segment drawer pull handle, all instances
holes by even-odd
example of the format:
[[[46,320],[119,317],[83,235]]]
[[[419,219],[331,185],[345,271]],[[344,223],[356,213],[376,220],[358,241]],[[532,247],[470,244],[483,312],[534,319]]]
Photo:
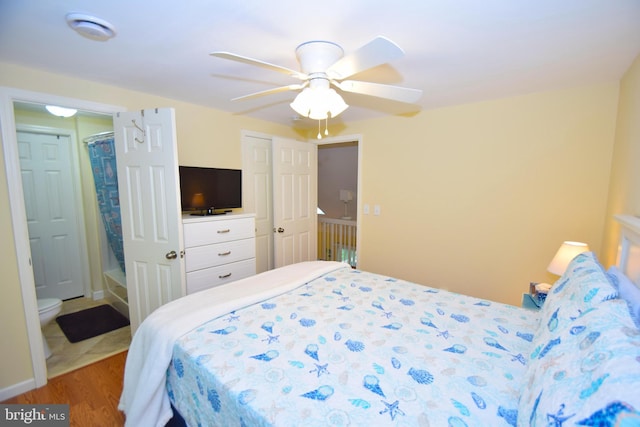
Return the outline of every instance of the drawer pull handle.
[[[232,274],[233,273],[229,273],[225,275],[219,275],[219,279],[224,279],[230,277]]]
[[[223,230],[218,230],[217,233],[220,234],[229,233],[230,231],[230,229],[225,229]]]
[[[226,256],[231,254],[231,251],[225,251],[227,252],[218,253],[219,256]]]

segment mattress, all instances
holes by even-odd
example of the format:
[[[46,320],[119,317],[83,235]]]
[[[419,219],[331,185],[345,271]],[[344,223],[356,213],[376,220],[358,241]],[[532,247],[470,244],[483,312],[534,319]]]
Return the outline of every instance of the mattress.
[[[371,273],[343,267],[306,283],[292,290],[244,308],[240,308],[208,321],[176,341],[167,375],[168,397],[189,425],[254,426],[341,426],[345,425],[444,426],[504,426],[516,424],[518,401],[534,337],[539,321],[537,312],[428,287]]]

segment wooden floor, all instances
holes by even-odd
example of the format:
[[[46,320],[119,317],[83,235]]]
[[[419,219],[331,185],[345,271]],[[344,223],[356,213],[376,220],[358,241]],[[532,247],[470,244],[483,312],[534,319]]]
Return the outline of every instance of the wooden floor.
[[[92,364],[49,380],[46,386],[36,389],[2,402],[9,404],[70,404],[70,426],[122,426],[124,422],[124,416],[117,408],[122,388],[124,369],[127,353],[126,351]]]

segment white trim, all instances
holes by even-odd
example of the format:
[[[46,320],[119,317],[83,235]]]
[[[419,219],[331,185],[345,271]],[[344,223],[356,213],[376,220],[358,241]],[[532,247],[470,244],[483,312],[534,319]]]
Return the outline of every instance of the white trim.
[[[7,87],[0,87],[0,129],[4,156],[13,233],[19,277],[22,293],[22,297],[33,372],[33,386],[37,388],[47,384],[46,360],[44,353],[31,260],[26,215],[23,197],[13,104],[14,101],[59,105],[94,112],[110,114],[120,111],[125,111],[125,107],[97,103],[90,101],[71,98]]]
[[[271,141],[274,136],[275,135],[255,131],[242,129],[241,132],[241,138],[245,136],[264,139]]]
[[[640,218],[629,215],[614,215],[614,219],[620,224],[621,230],[619,239],[618,256],[617,265],[622,272],[640,289],[640,275],[639,271],[640,261],[638,257],[640,253]]]
[[[4,401],[11,398],[34,389],[36,388],[34,379],[31,379],[15,384],[3,389],[0,389],[0,401]]]
[[[92,295],[92,299],[95,300],[101,300],[105,298],[105,294],[104,290],[100,290],[98,291],[93,291]]]

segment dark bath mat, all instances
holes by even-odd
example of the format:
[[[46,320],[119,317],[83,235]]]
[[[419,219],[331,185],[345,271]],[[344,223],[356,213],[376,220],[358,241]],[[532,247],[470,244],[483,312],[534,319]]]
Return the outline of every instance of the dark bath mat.
[[[69,341],[74,343],[106,333],[123,327],[129,325],[129,320],[113,307],[107,304],[56,317],[56,321]]]

